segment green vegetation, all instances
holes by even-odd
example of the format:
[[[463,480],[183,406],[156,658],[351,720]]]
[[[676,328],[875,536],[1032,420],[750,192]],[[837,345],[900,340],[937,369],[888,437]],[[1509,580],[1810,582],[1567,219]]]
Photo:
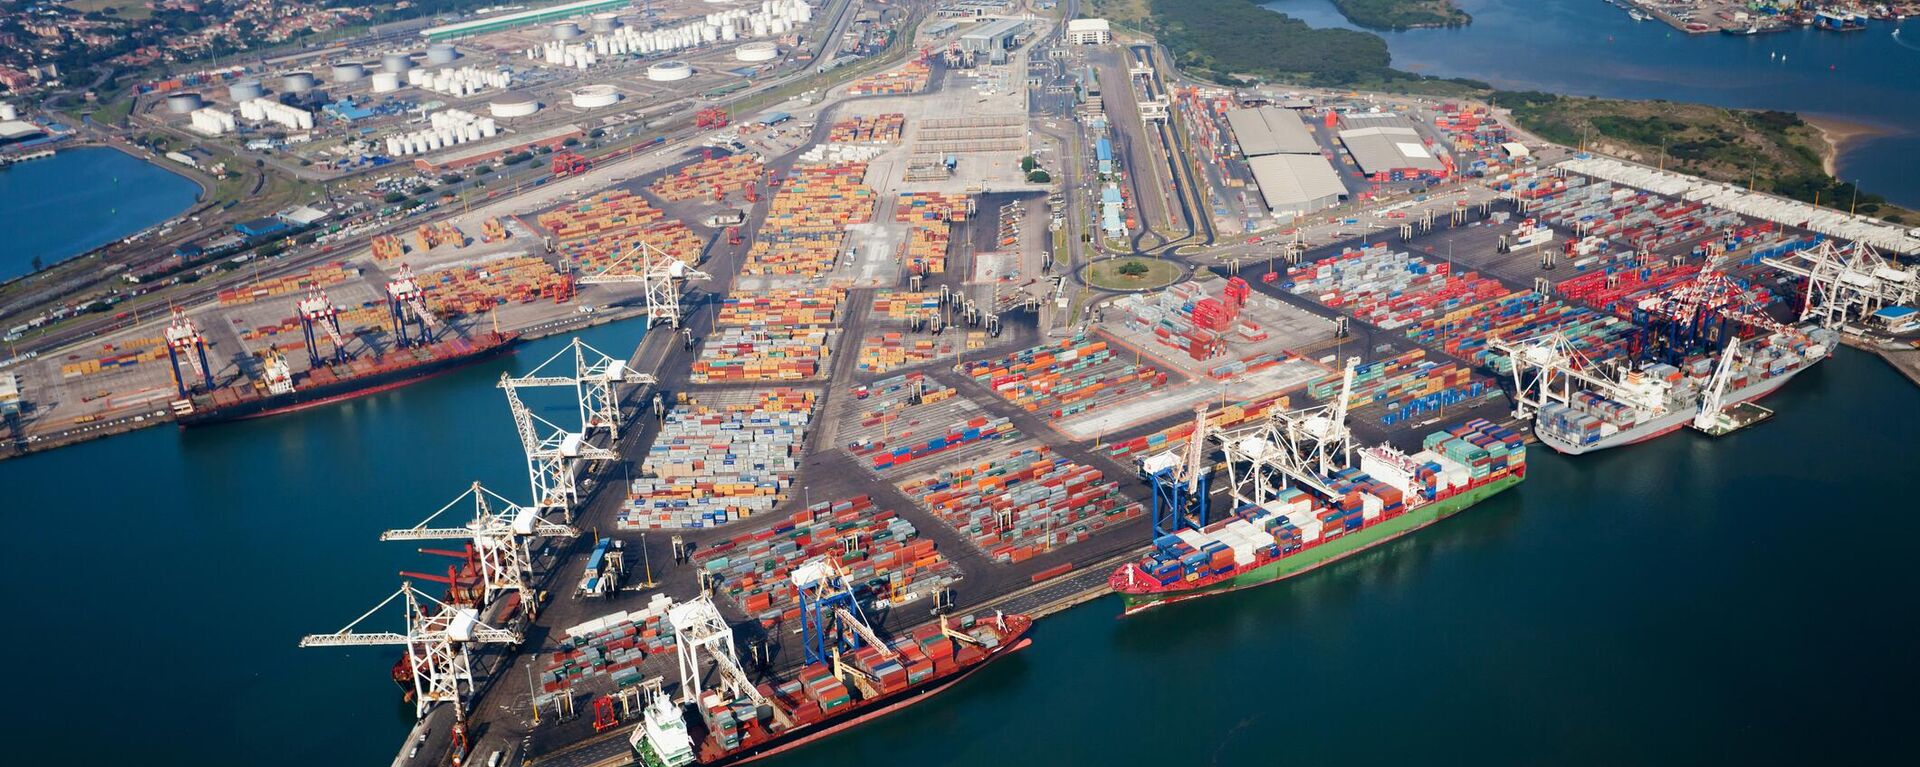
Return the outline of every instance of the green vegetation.
[[[1051,182],[1051,175],[1045,170],[1036,169],[1029,172],[1026,177],[1029,183],[1044,184]]]
[[[1039,164],[1037,159],[1032,155],[1027,155],[1021,159],[1021,169],[1026,172],[1031,172],[1035,170]]]
[[[1172,283],[1180,277],[1180,269],[1170,261],[1158,259],[1124,258],[1102,260],[1087,266],[1082,275],[1084,282],[1092,287],[1109,290],[1142,290],[1159,288]]]
[[[1715,180],[1737,184],[1828,207],[1882,217],[1897,223],[1917,217],[1826,173],[1823,160],[1829,149],[1819,131],[1792,112],[1736,110],[1682,103],[1581,98],[1534,92],[1501,92],[1493,101],[1512,110],[1516,123],[1550,141]]]
[[[1471,22],[1471,17],[1453,5],[1452,0],[1334,0],[1334,4],[1346,18],[1363,27],[1383,29],[1404,29],[1424,27],[1444,27],[1463,26]]]

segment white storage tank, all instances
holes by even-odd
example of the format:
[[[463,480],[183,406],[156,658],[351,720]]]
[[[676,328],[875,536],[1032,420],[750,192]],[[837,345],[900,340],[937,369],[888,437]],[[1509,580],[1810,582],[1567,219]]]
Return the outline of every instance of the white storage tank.
[[[583,32],[576,22],[568,21],[554,23],[550,28],[553,39],[558,40],[572,40],[583,36]]]
[[[590,29],[596,33],[611,33],[622,25],[616,13],[598,13],[591,16]]]
[[[240,80],[228,86],[228,95],[231,102],[238,103],[263,98],[265,94],[264,86],[257,80]]]
[[[366,78],[366,69],[364,65],[356,62],[343,62],[332,65],[331,76],[334,83],[354,83]]]
[[[426,53],[426,60],[429,65],[444,65],[453,63],[459,56],[458,52],[454,45],[449,43],[438,43],[428,46]]]
[[[169,112],[176,114],[189,114],[204,107],[204,100],[198,92],[180,92],[167,95],[166,101]]]
[[[375,73],[372,78],[372,93],[386,93],[400,90],[400,74],[386,71]]]
[[[19,119],[19,113],[17,107],[10,103],[0,102],[0,121],[13,121]]]
[[[622,98],[620,92],[611,85],[595,84],[582,87],[571,92],[571,100],[573,107],[587,109],[603,108],[614,105]]]
[[[289,93],[306,93],[314,89],[317,84],[316,78],[311,72],[303,71],[287,72],[282,78],[282,90]]]
[[[778,48],[773,42],[749,42],[738,46],[733,53],[738,61],[753,63],[770,61],[778,57]]]
[[[667,82],[685,80],[691,77],[693,73],[691,66],[683,61],[671,60],[650,65],[646,71],[647,80],[659,82]]]
[[[387,72],[394,73],[403,73],[413,68],[413,63],[409,55],[404,53],[387,53],[382,58],[382,69]]]
[[[532,98],[521,94],[509,94],[493,100],[489,104],[490,114],[495,118],[512,118],[529,116],[535,114],[540,108],[540,104]]]

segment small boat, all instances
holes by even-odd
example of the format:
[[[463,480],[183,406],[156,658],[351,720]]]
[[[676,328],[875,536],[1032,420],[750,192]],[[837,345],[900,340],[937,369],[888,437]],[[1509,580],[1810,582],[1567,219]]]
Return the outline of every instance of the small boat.
[[[1638,9],[1633,9],[1628,11],[1628,15],[1633,21],[1640,22],[1649,21],[1652,17],[1648,14]]]

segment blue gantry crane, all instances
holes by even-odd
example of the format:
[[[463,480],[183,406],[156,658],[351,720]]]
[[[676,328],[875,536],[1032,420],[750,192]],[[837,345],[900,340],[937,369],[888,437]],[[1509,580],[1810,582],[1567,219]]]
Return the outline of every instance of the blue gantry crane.
[[[1209,503],[1212,468],[1206,461],[1205,454],[1207,408],[1204,404],[1196,407],[1193,429],[1184,447],[1178,452],[1170,450],[1140,460],[1140,473],[1152,486],[1152,535],[1156,538],[1173,533],[1183,527],[1200,528],[1209,523]]]

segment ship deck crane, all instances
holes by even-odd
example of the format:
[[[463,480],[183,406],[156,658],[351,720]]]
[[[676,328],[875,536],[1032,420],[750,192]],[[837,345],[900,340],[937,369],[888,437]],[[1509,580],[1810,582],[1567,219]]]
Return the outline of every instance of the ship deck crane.
[[[1139,468],[1141,473],[1153,486],[1152,533],[1155,537],[1171,534],[1183,527],[1201,528],[1208,524],[1212,466],[1205,460],[1207,433],[1207,407],[1203,404],[1195,407],[1193,430],[1179,453],[1171,450],[1141,459]]]
[[[1734,374],[1737,351],[1740,345],[1737,338],[1727,344],[1702,397],[1699,411],[1693,419],[1693,427],[1704,432],[1713,432],[1717,426],[1729,425],[1724,410],[1724,398]]]
[[[1306,486],[1328,498],[1336,496],[1325,478],[1351,463],[1352,437],[1346,421],[1359,358],[1350,356],[1344,366],[1342,384],[1336,398],[1323,405],[1294,410],[1276,409],[1263,423],[1240,429],[1214,433],[1226,457],[1233,496],[1238,503],[1260,505],[1272,500],[1291,482]]]
[[[469,540],[475,552],[486,604],[492,604],[496,597],[509,590],[522,594],[521,603],[530,610],[535,601],[529,596],[529,583],[533,573],[526,541],[536,537],[574,537],[580,533],[571,526],[549,522],[533,510],[514,503],[474,482],[469,489],[411,528],[385,531],[379,538],[384,541]],[[430,527],[431,522],[469,497],[473,503],[474,517],[462,527]]]
[[[700,661],[703,654],[715,664],[720,688],[735,700],[746,699],[772,710],[775,719],[785,725],[791,725],[791,719],[786,711],[759,691],[752,683],[739,663],[733,632],[709,596],[704,594],[697,599],[676,604],[668,609],[667,620],[674,630],[681,678],[681,692],[684,702],[698,706],[703,691]]]
[[[1830,240],[1824,240],[1815,246],[1797,251],[1790,256],[1762,259],[1764,264],[1806,279],[1805,294],[1799,317],[1801,321],[1817,320],[1823,326],[1836,329],[1851,321],[1861,320],[1888,306],[1914,306],[1920,303],[1920,276],[1913,268],[1901,268],[1888,261],[1869,245],[1857,242],[1843,249]]]
[[[652,327],[656,321],[664,321],[668,327],[678,327],[683,320],[681,308],[681,283],[697,280],[708,280],[712,277],[642,240],[636,246],[612,261],[599,271],[581,278],[580,284],[640,283],[643,287],[647,303],[648,326]]]
[[[658,383],[654,376],[633,370],[625,362],[599,351],[576,337],[565,347],[524,375],[515,378],[517,387],[535,387],[574,386],[579,406],[583,434],[591,436],[595,429],[606,429],[611,440],[618,440],[621,421],[619,385],[630,383],[645,385]],[[570,352],[574,368],[571,375],[554,375],[543,372]]]
[[[207,356],[207,343],[197,326],[182,307],[171,308],[171,319],[164,332],[172,371],[179,394],[184,397],[191,393],[194,388],[190,378],[183,375],[180,361],[184,358],[194,377],[200,378],[206,390],[212,391],[211,366]]]
[[[442,324],[440,320],[427,306],[423,289],[419,285],[411,268],[403,263],[392,281],[387,282],[388,303],[397,343],[401,347],[430,343]],[[410,336],[407,327],[410,321],[417,327],[417,337]]]
[[[518,389],[522,384],[509,374],[503,372],[498,386],[503,389],[527,460],[533,509],[543,516],[556,513],[570,523],[578,500],[577,479],[581,465],[588,460],[614,460],[618,455],[612,450],[595,446],[588,442],[584,433],[569,432],[532,413],[519,397]],[[546,437],[541,436],[535,421],[552,429]]]
[[[414,672],[416,718],[424,718],[436,703],[451,703],[455,708],[457,721],[464,721],[465,694],[472,692],[473,678],[468,646],[476,643],[517,644],[522,640],[517,632],[495,628],[480,621],[475,609],[446,605],[404,583],[400,589],[335,633],[307,635],[298,642],[301,648],[402,645]],[[356,627],[397,600],[402,600],[406,619],[404,632],[361,631]]]
[[[314,286],[296,305],[296,316],[301,320],[304,339],[312,367],[320,367],[326,359],[320,354],[316,329],[330,338],[333,348],[331,357],[336,364],[346,363],[350,358],[346,341],[339,325],[337,308],[330,299],[326,292]]]

